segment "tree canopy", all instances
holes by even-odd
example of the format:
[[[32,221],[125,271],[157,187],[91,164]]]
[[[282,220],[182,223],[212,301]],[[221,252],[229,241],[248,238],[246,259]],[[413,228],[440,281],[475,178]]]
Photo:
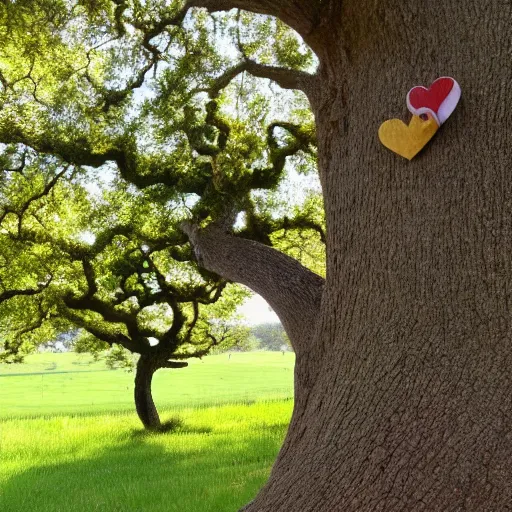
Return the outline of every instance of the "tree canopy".
[[[307,260],[316,269],[322,252],[313,238],[326,242],[318,193],[305,198],[304,207],[287,208],[274,192],[284,177],[287,158],[304,174],[314,169],[315,138],[313,124],[303,95],[281,95],[286,108],[277,110],[277,103],[266,97],[265,86],[255,84],[252,76],[271,78],[287,89],[308,76],[301,69],[312,67],[313,53],[279,20],[242,12],[214,15],[180,2],[70,2],[14,2],[0,6],[0,29],[5,43],[0,53],[0,136],[4,172],[2,221],[6,262],[12,282],[4,282],[4,299],[11,297],[25,279],[31,280],[22,296],[38,289],[51,278],[51,267],[64,256],[80,266],[89,288],[80,299],[67,297],[67,307],[102,309],[96,274],[108,271],[126,278],[120,285],[133,287],[121,292],[113,277],[108,293],[117,293],[117,302],[132,297],[149,306],[143,265],[151,267],[153,281],[163,280],[152,254],[158,253],[160,261],[173,259],[176,264],[193,259],[180,225],[185,220],[227,223],[239,220],[237,232],[242,236],[281,247]],[[91,202],[87,197],[92,176],[109,181],[112,191]],[[196,300],[209,301],[204,294],[214,294],[213,288],[195,288]],[[139,283],[131,282],[126,274],[138,269]],[[89,247],[80,237],[88,234],[96,239]],[[113,244],[117,247],[117,255],[101,254]],[[8,250],[17,252],[18,273]],[[33,269],[22,265],[31,258],[38,263]],[[103,260],[103,268],[91,264],[92,259]],[[43,251],[49,265],[33,251]],[[35,318],[49,314],[44,307]],[[272,47],[265,44],[271,35]],[[138,193],[127,184],[137,185]]]
[[[282,95],[281,116],[275,118],[277,103],[270,100],[262,87],[256,87],[252,75],[275,79],[282,87],[293,87],[308,75],[302,71],[281,69],[277,65],[291,65],[295,68],[310,68],[313,60],[312,54],[289,29],[276,20],[242,13],[210,15],[204,11],[181,6],[183,2],[108,2],[18,2],[3,6],[2,38],[8,42],[2,49],[0,65],[2,113],[0,117],[0,140],[5,143],[26,145],[41,153],[54,155],[69,164],[99,168],[109,164],[125,179],[143,189],[148,188],[169,200],[184,194],[197,196],[192,213],[200,219],[216,218],[230,210],[247,213],[247,231],[263,238],[269,229],[250,194],[253,189],[273,190],[283,177],[286,159],[292,156],[303,171],[314,168],[315,129],[304,97],[296,93]],[[265,42],[270,36],[275,43],[272,48],[266,48]]]
[[[0,360],[19,363],[25,354],[69,329],[80,328],[83,332],[75,342],[75,349],[94,353],[113,346],[109,360],[122,359],[124,349],[140,355],[139,366],[148,361],[155,368],[179,368],[187,365],[185,360],[191,357],[203,357],[212,349],[236,341],[226,325],[248,292],[197,267],[192,251],[174,221],[183,205],[163,206],[123,183],[108,183],[103,190],[83,171],[51,163],[27,150],[21,155],[19,165],[7,168],[1,188],[5,202],[0,235],[0,255],[3,261],[0,278],[3,291],[0,297],[0,328],[3,349]]]

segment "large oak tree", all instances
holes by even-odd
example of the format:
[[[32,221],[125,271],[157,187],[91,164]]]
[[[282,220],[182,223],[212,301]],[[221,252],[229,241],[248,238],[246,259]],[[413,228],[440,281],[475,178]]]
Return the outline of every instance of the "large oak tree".
[[[25,46],[30,70],[2,69],[1,82],[8,97],[20,82],[36,100],[29,110],[10,100],[9,125],[0,123],[0,140],[25,144],[77,164],[96,166],[115,161],[122,176],[140,186],[160,183],[202,196],[185,228],[201,265],[227,279],[244,283],[265,297],[279,315],[297,354],[294,413],[288,433],[268,483],[245,511],[487,511],[512,509],[512,406],[510,320],[512,225],[512,148],[510,99],[512,95],[512,4],[502,0],[477,1],[257,0],[189,0],[185,5],[115,0],[77,3],[86,9],[95,35],[98,27],[123,42],[125,66],[140,73],[114,82],[90,49],[70,77],[56,64],[44,90],[36,50]],[[265,235],[251,240],[232,233],[232,212],[245,211],[253,226],[260,220],[247,196],[251,189],[272,187],[282,174],[284,159],[308,148],[310,132],[294,123],[269,126],[269,153],[266,167],[256,132],[234,137],[233,125],[219,114],[219,98],[229,83],[249,73],[304,92],[314,115],[320,177],[326,213],[327,269],[325,281],[288,256],[267,246]],[[456,77],[463,89],[463,103],[422,154],[410,163],[380,147],[376,130],[385,119],[406,113],[404,97],[409,88],[444,75]],[[169,158],[138,152],[144,141],[116,131],[112,123],[131,96],[165,55],[170,60],[151,112],[169,136],[181,130],[189,141],[181,147],[179,137]],[[238,65],[219,58],[212,37],[224,38],[232,29],[239,44]],[[205,8],[211,13],[238,8],[281,21],[246,20],[246,14],[217,18],[215,23],[193,8]],[[286,25],[297,32],[319,60],[316,73],[300,54]],[[50,45],[62,63],[67,57],[61,45],[81,45],[68,36]],[[198,90],[205,90],[211,102],[182,110]],[[55,3],[54,23],[65,23],[67,2]],[[60,131],[39,129],[41,116],[61,127]],[[178,163],[184,158],[196,167],[192,174],[185,173]],[[87,95],[88,102],[65,102],[71,96]],[[228,148],[233,158],[230,163],[217,156]],[[66,116],[75,120],[74,130],[64,130]],[[48,39],[57,38],[58,30],[47,32]],[[134,38],[142,52],[132,50]],[[284,143],[275,133],[285,131]],[[91,112],[99,122],[91,126]]]
[[[71,329],[80,332],[73,344],[76,351],[98,354],[108,349],[107,361],[131,362],[125,351],[138,355],[135,371],[134,397],[137,414],[146,429],[158,430],[163,428],[152,395],[153,374],[161,368],[180,368],[188,366],[187,359],[204,357],[214,348],[227,348],[238,341],[241,329],[233,325],[234,313],[248,292],[198,267],[185,235],[173,225],[173,219],[179,216],[179,205],[163,206],[121,182],[112,182],[101,189],[90,174],[47,157],[38,157],[26,149],[20,154],[15,151],[4,151],[0,168],[3,174],[0,187],[0,362],[22,362],[24,356]]]

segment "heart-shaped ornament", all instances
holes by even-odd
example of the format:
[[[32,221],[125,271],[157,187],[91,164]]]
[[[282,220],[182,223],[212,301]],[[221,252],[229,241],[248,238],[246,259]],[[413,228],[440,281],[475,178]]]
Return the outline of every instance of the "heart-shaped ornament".
[[[402,120],[396,119],[392,119],[385,122],[379,127],[379,137],[382,144],[392,151],[411,161],[431,139],[435,134],[439,127],[435,118],[431,116],[425,121],[418,116],[413,116],[409,125],[406,125]]]
[[[455,109],[461,97],[461,89],[458,83],[452,77],[441,77],[435,81],[428,89],[422,86],[418,86],[411,89],[407,95],[407,104],[408,108],[413,115],[419,116],[423,114],[432,114],[440,126],[448,119]]]

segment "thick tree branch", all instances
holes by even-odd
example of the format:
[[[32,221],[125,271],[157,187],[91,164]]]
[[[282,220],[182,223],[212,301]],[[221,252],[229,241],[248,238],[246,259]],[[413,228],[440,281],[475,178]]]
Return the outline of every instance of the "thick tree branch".
[[[128,3],[124,0],[111,0],[116,6],[114,14],[115,23],[117,32],[119,37],[123,37],[126,32],[126,27],[124,26],[123,19],[124,12],[128,9]]]
[[[154,334],[153,332],[146,332],[147,330],[140,329],[137,322],[137,315],[117,309],[113,303],[106,302],[95,296],[98,289],[96,282],[96,272],[90,260],[84,259],[82,263],[87,285],[87,290],[81,297],[76,297],[70,294],[64,297],[64,303],[69,309],[85,311],[89,310],[100,314],[105,321],[114,324],[119,323],[125,325],[132,342],[143,341],[143,343],[137,343],[137,346],[144,347],[149,344],[145,342],[146,335],[150,336]]]
[[[202,359],[200,358],[207,356],[205,355],[209,355],[211,350],[216,344],[212,343],[210,345],[205,348],[199,349],[193,352],[181,353],[171,355],[173,359],[184,359],[197,358]]]
[[[308,349],[310,337],[317,321],[323,289],[324,279],[305,268],[297,261],[276,250],[259,243],[229,235],[214,225],[200,231],[193,223],[187,222],[182,225],[194,247],[200,264],[207,269],[220,275],[225,279],[246,285],[267,300],[282,322],[297,354]]]
[[[103,329],[95,322],[95,323],[90,322],[76,312],[71,309],[66,308],[61,311],[62,316],[77,326],[82,328],[100,340],[105,342],[110,345],[115,343],[123,346],[132,352],[141,353],[141,349],[146,347],[134,342],[129,338],[121,333],[117,332],[110,332]]]
[[[211,176],[211,164],[202,162],[192,164],[187,173],[182,172],[176,162],[172,158],[146,159],[139,157],[136,141],[123,139],[111,141],[111,146],[98,152],[86,138],[65,141],[54,137],[48,133],[44,135],[34,135],[21,126],[9,123],[0,124],[0,142],[7,144],[23,144],[40,153],[49,154],[60,157],[65,162],[78,166],[100,167],[108,162],[114,162],[117,166],[122,177],[139,188],[143,189],[158,184],[163,184],[171,188],[175,188],[185,193],[196,193],[200,196],[210,182]]]
[[[269,155],[271,166],[253,169],[252,180],[251,184],[252,188],[259,188],[270,189],[277,186],[284,170],[287,158],[291,156],[295,155],[301,151],[311,153],[312,147],[316,145],[316,135],[309,130],[294,124],[274,122],[269,125],[267,129],[267,141],[270,151]],[[276,135],[276,128],[281,128],[287,130],[291,136],[284,144],[280,144]]]
[[[183,368],[188,366],[188,364],[187,362],[167,361],[164,363],[162,363],[161,368],[168,368],[172,369]]]
[[[275,82],[284,89],[295,89],[302,90],[306,92],[311,84],[314,75],[301,71],[274,66],[264,65],[249,59],[245,61],[246,71],[255,77],[266,78]]]
[[[301,90],[307,92],[312,82],[314,75],[301,71],[274,66],[264,65],[250,59],[247,59],[230,68],[214,80],[209,88],[199,90],[203,92],[208,92],[210,98],[214,99],[218,97],[221,91],[225,88],[239,75],[245,71],[256,77],[272,80],[284,89],[292,89]]]
[[[86,292],[85,298],[90,299],[97,293],[98,289],[96,282],[96,278],[94,268],[90,260],[84,259],[82,262],[82,266],[84,271],[84,275],[86,279],[88,287],[87,294]]]
[[[195,7],[205,8],[210,12],[227,11],[233,9],[240,9],[259,14],[263,14],[273,16],[278,18],[295,30],[308,42],[308,37],[315,28],[320,1],[318,0],[189,0],[184,7],[189,8]]]
[[[196,300],[192,305],[193,305],[193,317],[192,319],[187,326],[187,332],[184,338],[187,343],[190,342],[191,336],[194,328],[199,318],[199,306]]]
[[[51,282],[52,278],[51,278],[45,283],[40,284],[37,288],[20,289],[6,290],[0,294],[0,304],[5,301],[17,296],[32,296],[37,295],[47,288]]]

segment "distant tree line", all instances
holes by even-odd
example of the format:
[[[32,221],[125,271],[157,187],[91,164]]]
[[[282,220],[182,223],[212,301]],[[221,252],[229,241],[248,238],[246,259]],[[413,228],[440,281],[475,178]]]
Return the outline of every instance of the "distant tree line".
[[[270,351],[291,350],[291,345],[288,337],[281,323],[264,323],[256,325],[251,328],[251,335],[257,340],[259,349],[270,350]]]
[[[211,330],[216,339],[219,349],[213,352],[219,353],[229,351],[247,352],[257,350],[280,351],[291,351],[292,349],[289,339],[281,323],[263,323],[251,326],[240,323],[232,323],[219,321]],[[106,350],[107,347],[100,347],[95,351],[91,352],[90,347],[83,346],[83,334],[78,328],[60,334],[55,340],[45,344],[43,348],[56,352],[73,350],[79,353],[91,353],[96,360],[104,357],[107,365],[112,368],[127,367],[133,366],[134,362],[128,351],[123,351],[120,346],[115,350]],[[99,348],[104,348],[102,353]]]

